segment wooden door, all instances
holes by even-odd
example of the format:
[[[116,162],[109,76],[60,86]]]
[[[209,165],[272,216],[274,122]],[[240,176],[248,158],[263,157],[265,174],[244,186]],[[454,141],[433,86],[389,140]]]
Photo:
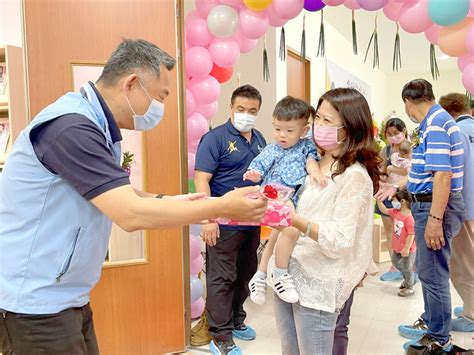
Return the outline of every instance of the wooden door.
[[[105,62],[122,38],[147,39],[176,57],[177,22],[175,1],[137,0],[87,0],[83,1],[61,0],[24,0],[24,8],[30,107],[31,117],[64,93],[71,90],[71,62]],[[94,313],[95,327],[102,354],[118,355],[123,354],[156,354],[182,351],[185,347],[185,294],[183,264],[183,241],[181,229],[149,232],[148,264],[104,268],[100,282],[93,291],[91,301]],[[145,135],[146,177],[148,191],[176,194],[183,192],[181,157],[182,132],[181,111],[178,98],[178,72],[175,68],[171,82],[170,95],[166,101],[165,117],[160,126]]]
[[[299,98],[306,101],[307,103],[311,103],[310,84],[310,61],[306,58],[303,63],[301,59],[300,54],[293,50],[288,49],[287,56],[287,94],[291,96]]]

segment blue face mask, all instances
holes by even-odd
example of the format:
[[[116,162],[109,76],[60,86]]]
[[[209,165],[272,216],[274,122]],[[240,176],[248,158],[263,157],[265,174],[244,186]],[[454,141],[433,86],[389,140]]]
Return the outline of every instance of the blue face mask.
[[[303,138],[307,138],[312,139],[313,137],[313,132],[312,128],[310,128],[307,133],[305,137]]]
[[[164,104],[156,100],[151,98],[147,91],[142,84],[140,80],[138,81],[140,85],[151,102],[148,109],[144,115],[138,115],[134,110],[131,105],[127,96],[126,97],[127,102],[130,108],[134,114],[133,116],[134,124],[134,130],[141,131],[146,131],[151,129],[155,127],[159,124],[163,117],[164,113]]]

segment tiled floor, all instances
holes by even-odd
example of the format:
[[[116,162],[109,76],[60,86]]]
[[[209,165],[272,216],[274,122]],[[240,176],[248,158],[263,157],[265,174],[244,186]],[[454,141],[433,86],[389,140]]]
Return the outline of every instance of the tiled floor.
[[[396,295],[400,282],[383,282],[376,276],[367,278],[364,282],[364,286],[356,291],[354,303],[352,308],[351,321],[349,332],[349,354],[380,355],[403,355],[402,345],[406,340],[398,335],[397,330],[398,325],[402,323],[409,324],[416,320],[422,311],[423,305],[421,286],[417,284],[415,290],[416,294],[412,297],[402,298]],[[252,325],[257,333],[257,339],[250,342],[235,340],[245,355],[272,354],[281,354],[280,342],[273,315],[272,292],[269,292],[267,303],[263,306],[258,306],[247,300],[245,308],[248,314],[247,323]],[[474,348],[474,334],[464,333],[452,333],[453,339],[456,344],[465,348]],[[190,349],[189,354],[209,354],[208,346],[197,349]],[[461,304],[457,292],[452,287],[452,299],[453,307]],[[378,265],[382,272],[387,270],[390,264],[386,263]]]

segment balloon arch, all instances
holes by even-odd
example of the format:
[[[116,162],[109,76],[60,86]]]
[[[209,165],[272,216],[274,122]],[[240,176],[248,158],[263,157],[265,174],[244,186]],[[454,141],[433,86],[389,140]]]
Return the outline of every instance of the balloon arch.
[[[188,156],[188,178],[193,179],[195,155],[200,138],[208,131],[212,117],[217,113],[220,85],[230,80],[233,74],[233,68],[242,53],[250,52],[256,47],[258,39],[265,35],[269,27],[281,27],[297,16],[304,10],[312,12],[320,11],[326,6],[344,6],[351,10],[382,11],[387,18],[398,23],[407,33],[424,33],[426,38],[431,44],[436,45],[447,55],[458,58],[457,63],[462,75],[462,82],[468,92],[474,93],[474,0],[458,0],[454,1],[440,0],[195,0],[196,9],[187,16],[185,22],[185,54],[186,100]],[[203,287],[197,276],[202,269],[204,263],[200,250],[199,231],[194,227],[190,232],[191,268],[191,314],[193,318],[199,317],[204,310]]]

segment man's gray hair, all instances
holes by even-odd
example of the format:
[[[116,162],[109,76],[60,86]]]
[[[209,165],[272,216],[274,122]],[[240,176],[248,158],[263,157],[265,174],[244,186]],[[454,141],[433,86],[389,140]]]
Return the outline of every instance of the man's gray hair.
[[[108,86],[114,85],[122,76],[131,74],[137,71],[147,72],[153,74],[158,78],[160,77],[160,68],[162,64],[168,71],[174,68],[176,60],[167,53],[152,43],[145,40],[138,40],[124,39],[122,43],[115,49],[108,60],[98,81]]]

